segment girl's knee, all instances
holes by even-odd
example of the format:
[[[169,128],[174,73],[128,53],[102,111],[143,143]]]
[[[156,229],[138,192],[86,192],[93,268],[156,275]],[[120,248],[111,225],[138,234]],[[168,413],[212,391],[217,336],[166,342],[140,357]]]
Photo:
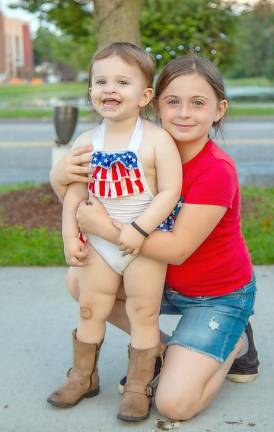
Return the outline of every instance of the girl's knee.
[[[161,415],[169,418],[172,420],[188,420],[195,416],[199,410],[196,398],[186,397],[181,396],[180,398],[166,392],[164,394],[160,394],[157,392],[155,397],[155,401],[156,407],[158,411]]]

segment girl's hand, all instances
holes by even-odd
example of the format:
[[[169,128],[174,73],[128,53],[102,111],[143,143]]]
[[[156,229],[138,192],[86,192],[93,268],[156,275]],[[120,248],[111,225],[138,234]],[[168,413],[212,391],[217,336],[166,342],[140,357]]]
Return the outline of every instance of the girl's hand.
[[[143,235],[136,230],[131,224],[123,224],[120,231],[119,242],[119,249],[123,252],[123,256],[128,254],[133,255],[137,255],[139,252],[144,240],[145,239]]]
[[[109,216],[104,207],[99,200],[95,197],[91,197],[88,201],[82,201],[79,206],[77,211],[76,216],[77,223],[81,231],[89,234],[93,234],[101,236],[101,233],[104,232],[104,228],[110,220]]]
[[[87,263],[88,248],[87,244],[83,243],[79,238],[68,238],[64,240],[64,252],[66,261],[68,265],[75,267],[81,267],[86,265]]]
[[[87,164],[90,162],[92,146],[88,145],[86,146],[76,147],[69,150],[56,164],[53,168],[51,174],[52,179],[59,183],[63,185],[67,185],[73,182],[81,182],[88,183],[89,180],[88,175],[90,168],[87,166],[83,166],[83,164]]]

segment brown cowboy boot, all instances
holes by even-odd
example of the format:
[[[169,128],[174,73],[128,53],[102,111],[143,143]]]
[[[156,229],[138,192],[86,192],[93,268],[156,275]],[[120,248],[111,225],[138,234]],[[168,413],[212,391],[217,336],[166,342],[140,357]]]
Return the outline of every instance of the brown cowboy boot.
[[[151,384],[154,390],[155,391],[158,385],[159,378],[160,374],[163,364],[167,350],[167,346],[164,342],[160,342],[160,356],[156,358],[155,366],[154,370],[154,374],[150,384]],[[118,390],[122,396],[124,392],[124,388],[127,380],[127,376],[126,375],[120,380]],[[130,345],[129,343],[128,350],[128,355],[129,357],[130,349]]]
[[[149,414],[151,403],[151,399],[153,395],[153,389],[151,382],[153,378],[156,358],[162,355],[160,344],[155,347],[148,349],[140,350],[130,347],[129,364],[127,374],[127,379],[124,390],[124,393],[121,400],[117,416],[120,420],[138,422],[136,421],[141,421],[147,418]]]
[[[89,344],[78,341],[76,337],[76,330],[72,332],[74,359],[73,366],[67,373],[67,382],[48,397],[47,402],[57,407],[62,408],[71,407],[79,403],[81,399],[96,396],[99,392],[99,379],[97,365],[99,355],[99,351],[102,344]]]

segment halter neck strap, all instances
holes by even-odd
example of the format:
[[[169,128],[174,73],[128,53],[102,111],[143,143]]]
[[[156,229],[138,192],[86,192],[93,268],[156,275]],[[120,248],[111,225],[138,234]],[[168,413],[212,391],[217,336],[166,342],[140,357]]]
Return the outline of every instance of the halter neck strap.
[[[143,123],[140,117],[139,116],[137,120],[132,134],[130,138],[129,143],[126,149],[124,150],[128,150],[132,151],[137,152],[140,145],[142,141],[143,133]],[[96,151],[103,151],[104,149],[106,126],[106,125],[104,121],[96,128],[93,138],[93,150]]]

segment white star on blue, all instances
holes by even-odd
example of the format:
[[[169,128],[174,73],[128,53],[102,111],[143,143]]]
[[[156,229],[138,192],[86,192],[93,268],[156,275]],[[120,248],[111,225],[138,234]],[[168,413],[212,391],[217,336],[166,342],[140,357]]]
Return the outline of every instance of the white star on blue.
[[[175,207],[171,214],[156,228],[162,231],[171,231],[173,228],[177,215],[178,216],[181,206],[182,208],[183,202],[183,198],[181,197]]]
[[[130,151],[126,151],[122,153],[106,153],[101,151],[97,151],[93,153],[91,163],[94,166],[101,166],[105,168],[109,168],[115,163],[118,161],[122,163],[126,168],[132,168],[134,169],[138,167],[138,163],[135,152]]]

